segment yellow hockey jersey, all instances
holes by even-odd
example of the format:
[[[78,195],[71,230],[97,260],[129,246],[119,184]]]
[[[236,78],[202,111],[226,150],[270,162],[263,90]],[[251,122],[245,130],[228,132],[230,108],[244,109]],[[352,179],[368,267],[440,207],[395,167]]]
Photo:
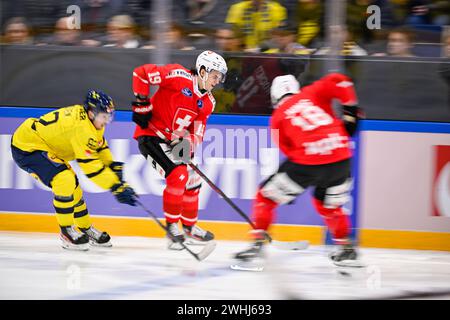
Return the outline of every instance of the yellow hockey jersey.
[[[109,149],[107,142],[104,137],[104,129],[97,130],[88,117],[87,113],[82,105],[76,105],[65,107],[48,113],[38,118],[30,118],[24,121],[14,133],[12,143],[15,147],[27,152],[32,152],[38,150],[47,151],[50,158],[57,161],[60,160],[66,162],[76,160],[86,176],[103,189],[110,189],[114,184],[119,183],[118,177],[109,167],[113,160],[112,155]]]

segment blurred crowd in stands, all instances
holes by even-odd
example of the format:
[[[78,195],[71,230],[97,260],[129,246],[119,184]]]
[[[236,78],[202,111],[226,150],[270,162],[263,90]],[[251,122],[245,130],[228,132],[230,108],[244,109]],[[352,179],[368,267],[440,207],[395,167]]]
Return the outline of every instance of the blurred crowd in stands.
[[[305,55],[330,55],[413,57],[450,57],[450,34],[447,26],[450,25],[450,0],[346,0],[345,24],[332,26],[326,25],[326,0],[250,0],[246,1],[230,0],[171,0],[170,14],[172,23],[166,26],[165,36],[161,37],[169,48],[180,50],[196,50],[211,49],[219,51],[241,52],[282,53]],[[135,48],[151,49],[157,46],[154,24],[156,0],[1,0],[1,43],[8,44]],[[366,12],[369,5],[377,5],[381,10],[381,29],[370,30],[365,24],[370,14]],[[80,29],[74,28],[77,23],[66,8],[76,4],[80,9]],[[324,41],[329,30],[330,42]],[[332,43],[340,44],[337,49]]]

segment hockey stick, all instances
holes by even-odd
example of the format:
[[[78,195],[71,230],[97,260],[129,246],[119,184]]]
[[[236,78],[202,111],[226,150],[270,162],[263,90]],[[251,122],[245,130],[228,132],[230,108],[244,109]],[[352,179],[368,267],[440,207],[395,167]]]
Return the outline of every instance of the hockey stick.
[[[188,165],[199,175],[201,176],[203,180],[229,204],[235,211],[249,223],[252,228],[256,230],[256,226],[254,224],[246,214],[218,187],[214,183],[194,164],[191,161]],[[300,250],[305,249],[309,246],[309,242],[305,240],[306,241],[281,241],[273,240],[267,232],[265,234],[267,240],[275,246],[281,249],[290,250]]]
[[[217,244],[213,241],[209,241],[199,253],[195,253],[190,249],[182,242],[178,242],[180,245],[199,261],[203,260],[210,255],[215,248]],[[167,227],[162,224],[158,219],[154,213],[149,210],[138,200],[135,201],[141,206],[141,208],[156,221],[159,226],[165,230],[167,235],[170,237],[172,241],[176,242],[171,236],[168,232]]]
[[[186,164],[188,164],[195,172],[201,176],[204,181],[206,181],[209,186],[220,195],[221,195],[226,202],[242,217],[248,222],[253,229],[256,229],[256,227],[250,219],[230,198],[226,196],[224,192],[213,183],[196,165],[191,162]],[[281,241],[273,240],[267,232],[265,234],[266,239],[275,246],[281,249],[290,250],[301,250],[306,249],[309,245],[309,241]],[[149,128],[153,130],[157,135],[160,138],[170,145],[171,142],[168,139],[162,132],[151,123],[149,121]]]

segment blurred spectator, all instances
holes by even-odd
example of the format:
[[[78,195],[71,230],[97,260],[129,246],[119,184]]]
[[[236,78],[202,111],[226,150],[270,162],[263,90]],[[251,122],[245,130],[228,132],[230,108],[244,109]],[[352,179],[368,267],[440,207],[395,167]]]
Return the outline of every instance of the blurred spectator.
[[[370,43],[377,37],[376,33],[379,33],[380,30],[384,30],[395,27],[399,25],[398,19],[395,17],[393,4],[388,0],[351,0],[347,1],[346,18],[346,23],[348,30],[352,35],[353,39],[359,43],[365,44]],[[368,28],[366,24],[369,16],[366,9],[372,5],[376,5],[380,10],[380,24],[381,29],[376,29],[372,30]]]
[[[297,42],[305,46],[311,46],[313,42],[320,34],[323,23],[323,5],[320,0],[298,0],[297,7],[296,5],[294,20],[298,26],[298,35]]]
[[[169,48],[179,50],[193,50],[196,48],[194,47],[189,45],[186,40],[186,35],[182,27],[176,24],[172,24],[171,26],[166,33],[167,34],[163,37],[165,42],[169,47]]]
[[[51,33],[58,18],[67,15],[67,8],[74,0],[15,0],[11,0],[7,1],[2,1],[0,5],[0,11],[3,11],[4,3],[13,3],[14,11],[17,15],[25,18],[29,26],[34,32],[35,38],[39,38],[39,34],[47,34]]]
[[[245,48],[249,51],[257,51],[262,42],[269,39],[270,35],[269,31],[278,26],[282,22],[287,19],[287,12],[285,8],[277,2],[269,0],[245,0],[232,5],[229,10],[226,18],[226,22],[232,24],[236,27],[242,30],[245,37]]]
[[[9,44],[14,44],[29,45],[33,43],[33,40],[30,33],[30,30],[24,18],[22,17],[15,17],[8,20],[5,24],[3,42]]]
[[[72,4],[79,5],[81,12],[81,22],[85,30],[89,31],[100,30],[104,30],[103,28],[107,23],[113,16],[121,14],[124,3],[123,4],[124,0],[72,0]]]
[[[103,45],[106,47],[129,48],[137,48],[141,46],[140,40],[135,33],[135,24],[133,19],[128,15],[116,15],[111,18],[108,22],[107,27],[107,44]]]
[[[149,27],[152,21],[151,18],[151,13],[153,9],[152,5],[154,1],[152,0],[124,0],[124,5],[121,14],[126,14],[131,16],[134,20],[137,25],[141,27]]]
[[[263,44],[261,51],[265,53],[278,53],[301,54],[308,54],[312,53],[315,49],[309,49],[300,44],[296,42],[297,38],[297,29],[296,25],[292,24],[285,24],[272,30],[271,33],[272,36],[271,41],[265,44],[271,47],[265,49]]]
[[[366,27],[367,15],[367,7],[374,1],[368,0],[351,0],[347,2],[346,15],[346,23],[348,31],[352,34],[353,40],[365,43],[369,42],[372,38],[372,31]]]
[[[400,27],[395,29],[394,29],[389,32],[387,42],[386,53],[375,53],[374,56],[380,56],[403,57],[414,57],[414,54],[412,53],[413,43],[413,39],[414,35],[412,31],[404,27]]]
[[[73,28],[73,17],[63,17],[56,21],[54,33],[46,44],[54,45],[67,46],[77,46],[81,45],[81,32],[79,29]]]
[[[231,27],[222,27],[224,28],[217,29],[215,33],[215,42],[217,51],[228,52],[226,51],[233,52],[238,52],[243,51],[244,47],[243,40],[242,42],[242,37],[237,34],[237,30]]]
[[[321,48],[313,54],[320,55],[327,55],[350,56],[362,56],[367,55],[367,52],[356,43],[353,39],[351,35],[346,26],[334,25],[336,26],[330,26],[330,45]]]
[[[167,47],[170,49],[179,50],[195,50],[195,47],[188,44],[186,39],[186,35],[182,27],[176,24],[171,24],[168,28],[164,35],[163,34],[162,39]],[[148,45],[143,46],[142,48],[147,49],[155,49],[157,46],[156,39]]]
[[[172,0],[172,20],[183,26],[185,28],[200,30],[211,33],[211,31],[216,30],[225,26],[225,22],[224,22],[227,11],[230,5],[235,0]]]
[[[416,26],[431,24],[441,26],[449,24],[450,20],[450,2],[448,1],[434,0],[436,1],[428,0],[413,0],[408,2],[408,15],[405,22],[410,25]]]

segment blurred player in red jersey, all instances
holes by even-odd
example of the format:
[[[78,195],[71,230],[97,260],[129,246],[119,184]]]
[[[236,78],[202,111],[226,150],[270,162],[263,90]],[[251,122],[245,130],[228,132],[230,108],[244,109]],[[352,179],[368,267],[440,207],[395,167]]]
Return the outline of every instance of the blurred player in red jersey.
[[[201,244],[213,240],[214,236],[211,232],[202,229],[196,225],[198,217],[198,197],[202,179],[185,164],[192,159],[195,148],[202,141],[207,120],[215,106],[215,100],[211,92],[214,87],[225,80],[227,69],[226,61],[214,51],[204,51],[197,57],[195,70],[189,70],[178,64],[170,64],[162,66],[147,64],[135,68],[133,74],[133,90],[136,100],[133,104],[133,121],[137,124],[133,138],[138,140],[140,152],[151,162],[153,166],[166,180],[166,187],[163,193],[163,208],[170,237],[169,248],[174,249],[182,248],[177,242],[181,242]],[[155,94],[149,99],[149,88],[151,84],[159,86]],[[183,156],[184,147],[180,151],[180,142],[185,145],[187,141],[190,149]],[[180,230],[178,223],[181,219],[184,233]]]
[[[237,254],[235,258],[242,261],[248,261],[261,255],[266,232],[274,220],[275,208],[279,205],[291,202],[309,187],[314,187],[313,196],[313,203],[317,211],[323,218],[335,242],[340,248],[330,256],[336,265],[356,260],[358,254],[349,240],[350,228],[350,220],[341,207],[349,200],[349,193],[352,186],[350,160],[352,154],[349,146],[350,138],[354,133],[361,113],[357,105],[357,98],[351,79],[339,73],[332,73],[301,89],[298,82],[293,75],[278,76],[274,79],[271,86],[271,99],[275,109],[271,118],[271,128],[279,133],[279,147],[288,159],[282,164],[277,172],[261,184],[254,202],[252,216],[256,229],[252,232],[256,240],[251,248]],[[342,120],[335,116],[332,107],[332,99],[338,99],[343,109],[343,116]]]

